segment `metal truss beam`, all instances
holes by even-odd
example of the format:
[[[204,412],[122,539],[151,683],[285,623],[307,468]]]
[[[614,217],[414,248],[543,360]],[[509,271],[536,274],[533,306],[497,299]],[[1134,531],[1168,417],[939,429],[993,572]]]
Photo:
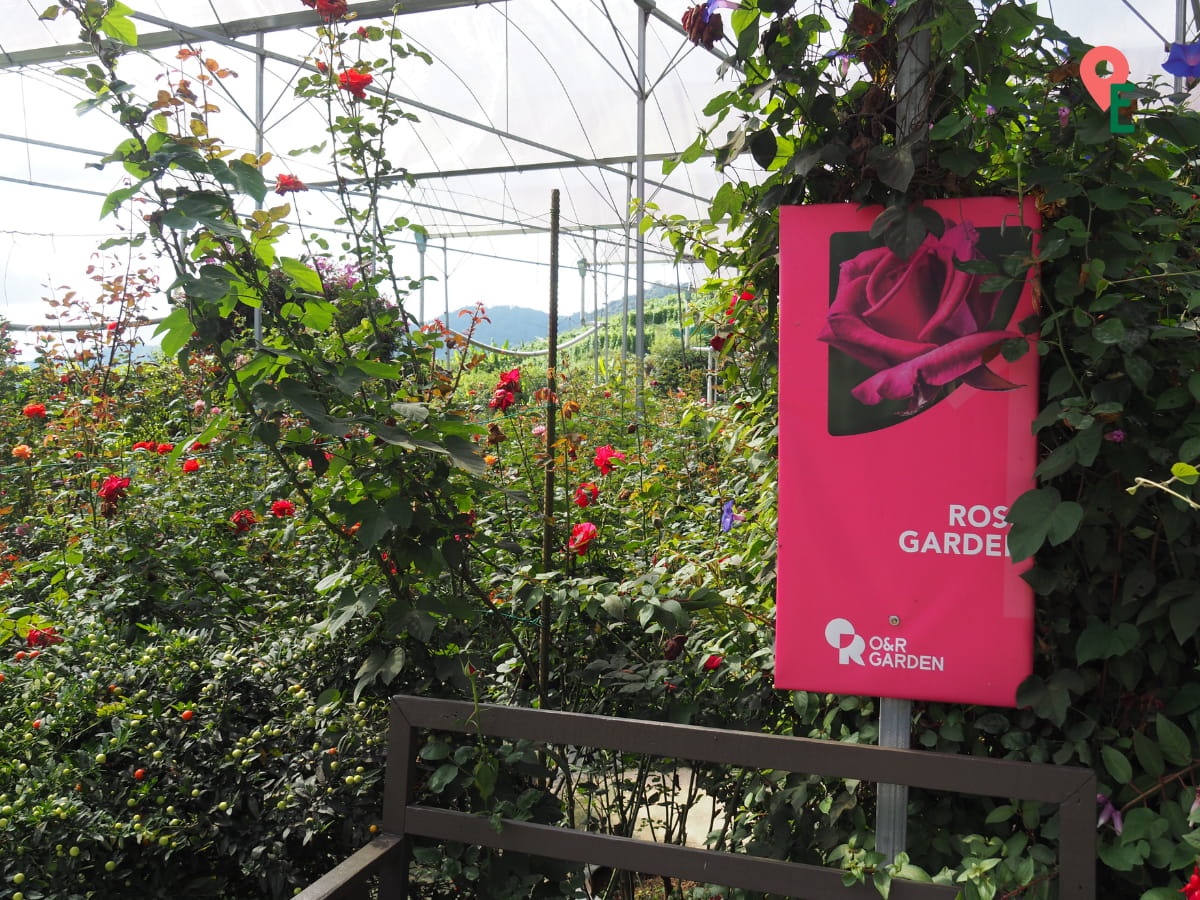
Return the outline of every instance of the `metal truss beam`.
[[[229,39],[253,34],[274,32],[321,25],[325,21],[316,11],[304,11],[249,18],[204,26],[204,30]],[[508,1],[504,0],[403,0],[398,4],[393,0],[369,0],[349,5],[350,14],[362,19],[377,19],[391,16],[394,11],[401,15]],[[0,54],[0,69],[55,62],[93,55],[93,48],[88,44],[74,43]],[[135,12],[133,18],[161,26],[166,25],[165,30],[138,35],[138,49],[160,49],[186,43],[189,30],[150,16]]]

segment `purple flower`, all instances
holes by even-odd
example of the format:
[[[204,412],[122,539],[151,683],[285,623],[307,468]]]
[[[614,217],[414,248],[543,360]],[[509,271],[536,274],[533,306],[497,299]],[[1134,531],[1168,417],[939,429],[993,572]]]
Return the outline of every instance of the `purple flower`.
[[[739,521],[744,521],[745,517],[734,512],[734,502],[731,500],[726,502],[722,508],[720,520],[720,525],[722,533],[728,533]]]
[[[1101,827],[1106,823],[1110,823],[1113,829],[1117,835],[1121,835],[1123,828],[1122,814],[1113,804],[1106,795],[1097,793],[1097,803],[1102,806],[1098,819],[1097,828]]]
[[[715,10],[720,8],[735,9],[739,8],[740,4],[737,0],[705,0],[703,18],[707,22]]]
[[[986,115],[991,116],[995,115],[997,109],[993,105],[989,104],[986,108]]]
[[[1060,106],[1058,109],[1058,115],[1060,127],[1065,129],[1069,123],[1070,113],[1070,108],[1065,106]]]
[[[1183,77],[1200,77],[1200,43],[1185,44],[1177,43],[1171,43],[1168,59],[1162,66],[1164,70],[1173,75]]]
[[[1124,441],[1126,437],[1126,433],[1122,430],[1118,429],[1114,429],[1114,430],[1104,435],[1105,440],[1116,443],[1120,443]]]

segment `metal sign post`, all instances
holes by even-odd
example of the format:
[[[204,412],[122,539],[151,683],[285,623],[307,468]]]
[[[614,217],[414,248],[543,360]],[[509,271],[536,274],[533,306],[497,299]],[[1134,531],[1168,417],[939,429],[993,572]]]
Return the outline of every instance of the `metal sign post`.
[[[907,810],[909,789],[907,785],[887,784],[877,785],[876,850],[884,855],[889,863],[906,848]],[[882,747],[908,749],[911,742],[911,700],[888,698],[881,698],[878,744]]]

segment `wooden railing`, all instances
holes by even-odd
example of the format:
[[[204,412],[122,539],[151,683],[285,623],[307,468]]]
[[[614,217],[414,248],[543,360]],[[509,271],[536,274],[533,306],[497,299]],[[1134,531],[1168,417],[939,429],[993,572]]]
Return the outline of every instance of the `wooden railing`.
[[[1057,804],[1060,810],[1059,897],[1063,900],[1095,900],[1096,780],[1092,770],[644,721],[397,695],[391,702],[382,834],[297,896],[297,900],[367,900],[374,882],[379,900],[407,900],[410,837],[419,836],[631,871],[699,881],[806,900],[877,900],[879,895],[871,885],[842,886],[842,870],[503,819],[499,832],[486,817],[412,803],[418,730],[465,733],[550,744],[579,746],[700,761],[761,770],[789,771],[954,792]],[[953,900],[955,888],[893,879],[891,900]]]

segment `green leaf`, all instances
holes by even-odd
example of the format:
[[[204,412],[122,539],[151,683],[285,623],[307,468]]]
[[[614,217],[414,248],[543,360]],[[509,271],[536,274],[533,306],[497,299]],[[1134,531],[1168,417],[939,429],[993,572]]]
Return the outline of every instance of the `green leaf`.
[[[1200,627],[1200,595],[1195,595],[1182,599],[1176,600],[1171,603],[1168,617],[1176,639],[1181,645],[1197,635],[1197,631]]]
[[[280,263],[281,267],[299,289],[308,293],[323,294],[323,286],[319,274],[299,260],[287,257],[280,257]]]
[[[884,900],[888,900],[890,892],[892,877],[890,873],[885,869],[877,869],[873,875],[873,883],[876,890]]]
[[[53,20],[57,19],[61,8],[57,5],[51,5],[44,10],[39,16],[39,20]]]
[[[929,139],[936,141],[944,140],[960,133],[971,121],[971,117],[966,114],[959,115],[951,113],[935,123],[929,132]]]
[[[267,194],[267,186],[260,169],[250,165],[240,160],[234,160],[229,164],[229,168],[236,180],[236,184],[239,190],[253,198],[257,203],[261,204]]]
[[[1106,769],[1118,785],[1124,785],[1132,779],[1132,766],[1124,755],[1110,745],[1104,745],[1101,749],[1101,756]]]
[[[323,298],[314,298],[304,301],[304,311],[300,321],[302,325],[315,331],[322,332],[329,328],[332,323],[336,310],[333,304]]]
[[[1179,462],[1171,466],[1171,473],[1173,477],[1183,483],[1188,485],[1195,484],[1200,477],[1200,469],[1188,463]]]
[[[185,308],[179,307],[171,312],[157,327],[154,333],[156,337],[162,335],[161,348],[165,356],[173,358],[187,343],[194,331],[194,326]]]
[[[879,180],[889,187],[900,192],[906,191],[915,173],[915,164],[910,146],[905,144],[898,147],[888,148],[873,148],[876,152],[868,154],[868,161],[873,163]]]
[[[1042,488],[1029,491],[1017,498],[1005,519],[1013,526],[1008,539],[1009,550],[1014,561],[1020,561],[1033,555],[1045,541],[1051,518],[1061,501],[1060,493],[1055,488]]]
[[[1076,533],[1083,517],[1083,507],[1075,501],[1065,501],[1055,508],[1047,524],[1046,535],[1047,539],[1052,546],[1057,546],[1069,539]]]
[[[486,800],[490,798],[494,792],[498,774],[498,766],[495,760],[489,758],[480,760],[476,765],[474,772],[474,781],[482,799]]]
[[[1009,804],[1003,804],[990,811],[985,820],[985,824],[995,824],[1007,821],[1014,816],[1014,807]]]
[[[1139,632],[1136,626],[1127,622],[1115,627],[1090,616],[1088,625],[1078,639],[1076,645],[1076,662],[1081,664],[1094,660],[1101,660],[1123,655],[1136,647],[1139,640]]]
[[[1126,190],[1110,185],[1104,185],[1089,192],[1088,197],[1096,206],[1103,210],[1113,211],[1125,208],[1129,203],[1129,194]]]
[[[777,141],[773,132],[769,129],[763,129],[750,134],[747,139],[751,154],[760,167],[768,169],[775,160],[777,149]]]
[[[730,28],[737,37],[737,54],[739,59],[748,60],[753,58],[759,42],[759,24],[760,14],[758,10],[749,10],[740,8],[732,11],[730,18]]]
[[[1156,778],[1162,775],[1165,770],[1163,755],[1159,746],[1141,731],[1133,731],[1133,738],[1134,751],[1138,761],[1146,773]]]
[[[439,793],[454,781],[458,774],[459,770],[458,766],[451,763],[447,763],[440,766],[429,780],[428,785],[429,789],[435,793]]]
[[[1101,344],[1116,344],[1123,340],[1126,334],[1126,330],[1123,321],[1118,318],[1107,318],[1098,323],[1092,330],[1092,337]]]
[[[1156,733],[1159,745],[1168,761],[1176,765],[1189,765],[1192,761],[1191,742],[1184,731],[1160,713],[1156,719]]]
[[[137,33],[135,25],[128,17],[134,11],[120,2],[114,2],[99,23],[99,30],[117,42],[132,46],[137,46]]]
[[[1070,442],[1054,449],[1036,468],[1035,475],[1041,479],[1053,478],[1064,473],[1077,463],[1077,452],[1074,442]]]

